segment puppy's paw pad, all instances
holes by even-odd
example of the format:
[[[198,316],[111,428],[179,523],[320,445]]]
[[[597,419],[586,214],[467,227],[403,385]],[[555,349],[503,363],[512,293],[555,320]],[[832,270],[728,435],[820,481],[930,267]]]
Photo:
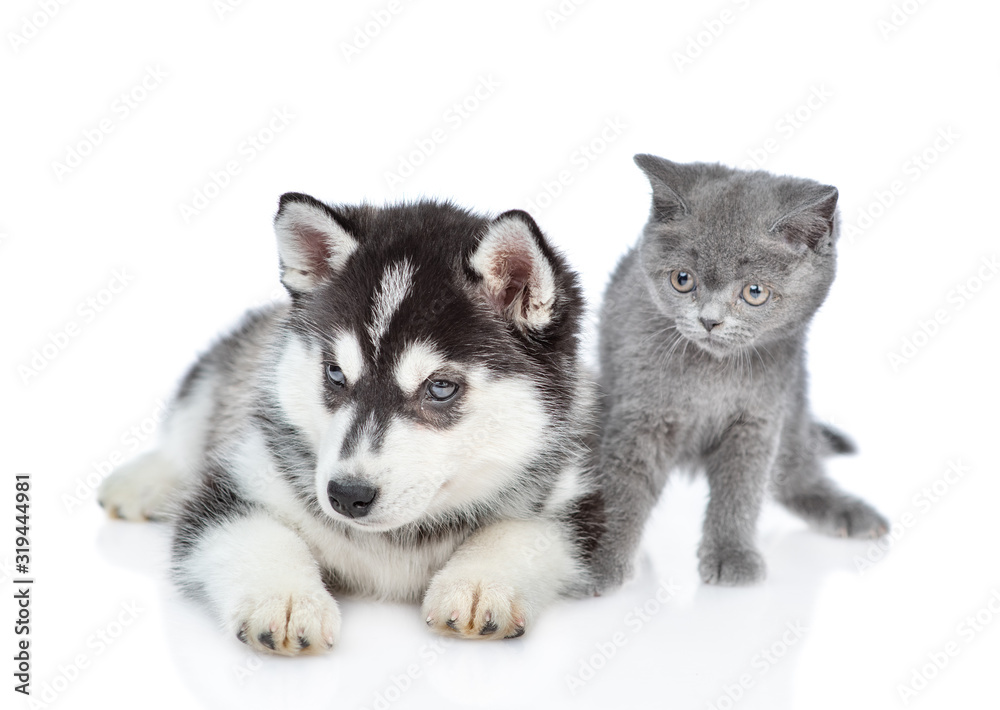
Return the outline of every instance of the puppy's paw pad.
[[[326,651],[333,647],[339,635],[341,620],[339,609],[334,599],[324,591],[306,594],[295,593],[274,595],[244,602],[237,616],[237,639],[259,651],[292,656]]]
[[[513,586],[499,581],[460,579],[439,575],[432,582],[424,600],[423,611],[427,625],[442,634],[472,639],[492,639],[515,638],[524,634],[527,619],[523,603]]]
[[[726,586],[740,586],[754,584],[763,580],[766,575],[766,566],[762,556],[752,548],[713,548],[700,553],[699,571],[702,579],[705,583]]]

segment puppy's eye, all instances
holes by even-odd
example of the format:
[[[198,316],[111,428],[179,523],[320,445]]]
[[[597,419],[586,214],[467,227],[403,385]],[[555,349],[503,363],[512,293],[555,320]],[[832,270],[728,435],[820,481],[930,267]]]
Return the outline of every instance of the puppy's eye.
[[[742,291],[742,296],[745,301],[751,305],[756,306],[762,305],[769,299],[771,292],[767,287],[757,284],[747,284]]]
[[[332,363],[326,363],[326,376],[329,383],[338,388],[342,388],[346,387],[346,377],[340,367]]]
[[[439,380],[427,381],[426,392],[428,397],[432,400],[439,402],[447,401],[453,398],[457,393],[459,388],[458,384],[449,381]]]
[[[675,270],[670,273],[670,281],[672,286],[680,293],[687,293],[691,291],[695,288],[695,280],[694,275],[689,272],[682,270]]]

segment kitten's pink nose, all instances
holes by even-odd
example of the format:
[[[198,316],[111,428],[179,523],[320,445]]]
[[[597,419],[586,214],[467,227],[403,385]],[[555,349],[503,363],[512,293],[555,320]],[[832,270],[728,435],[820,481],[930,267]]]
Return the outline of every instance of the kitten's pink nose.
[[[711,332],[715,328],[721,325],[723,321],[714,320],[703,317],[699,319],[703,326],[705,327],[706,331]]]

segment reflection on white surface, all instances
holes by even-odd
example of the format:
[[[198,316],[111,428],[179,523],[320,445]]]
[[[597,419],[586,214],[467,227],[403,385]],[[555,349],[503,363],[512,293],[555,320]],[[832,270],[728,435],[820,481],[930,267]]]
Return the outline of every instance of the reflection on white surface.
[[[800,680],[813,674],[817,662],[842,671],[851,666],[850,659],[831,657],[826,644],[864,607],[875,604],[878,575],[856,573],[857,557],[866,554],[870,543],[827,538],[805,529],[801,523],[774,507],[766,508],[759,537],[770,571],[765,584],[739,589],[709,587],[698,581],[694,554],[706,488],[701,480],[673,482],[653,516],[638,576],[618,592],[599,598],[563,602],[548,610],[524,638],[500,642],[467,642],[438,637],[427,631],[416,606],[351,599],[341,600],[344,624],[340,645],[326,656],[293,659],[258,655],[223,633],[203,609],[178,594],[165,578],[168,532],[163,526],[100,522],[97,541],[105,562],[153,576],[158,591],[157,608],[163,623],[150,643],[161,646],[188,691],[206,707],[274,707],[294,698],[301,706],[368,708],[411,707],[684,707],[712,709],[743,708],[826,707]],[[865,638],[885,643],[874,629]]]

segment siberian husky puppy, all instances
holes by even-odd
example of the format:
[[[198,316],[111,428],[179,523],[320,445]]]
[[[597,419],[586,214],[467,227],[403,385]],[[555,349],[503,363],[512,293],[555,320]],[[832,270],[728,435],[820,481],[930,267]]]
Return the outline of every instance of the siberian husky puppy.
[[[520,637],[545,605],[560,595],[579,596],[596,587],[586,564],[604,528],[603,499],[588,464],[595,424],[593,388],[578,359],[578,329],[583,303],[576,277],[526,212],[514,210],[489,219],[445,203],[427,201],[386,207],[328,205],[302,193],[282,196],[275,221],[282,280],[290,301],[249,313],[238,327],[203,354],[184,378],[163,429],[161,447],[124,466],[105,481],[98,498],[112,516],[131,520],[167,518],[174,524],[173,576],[183,590],[207,604],[228,631],[255,649],[287,655],[325,651],[335,645],[341,626],[336,593],[421,602],[427,625],[441,633],[475,639]]]

